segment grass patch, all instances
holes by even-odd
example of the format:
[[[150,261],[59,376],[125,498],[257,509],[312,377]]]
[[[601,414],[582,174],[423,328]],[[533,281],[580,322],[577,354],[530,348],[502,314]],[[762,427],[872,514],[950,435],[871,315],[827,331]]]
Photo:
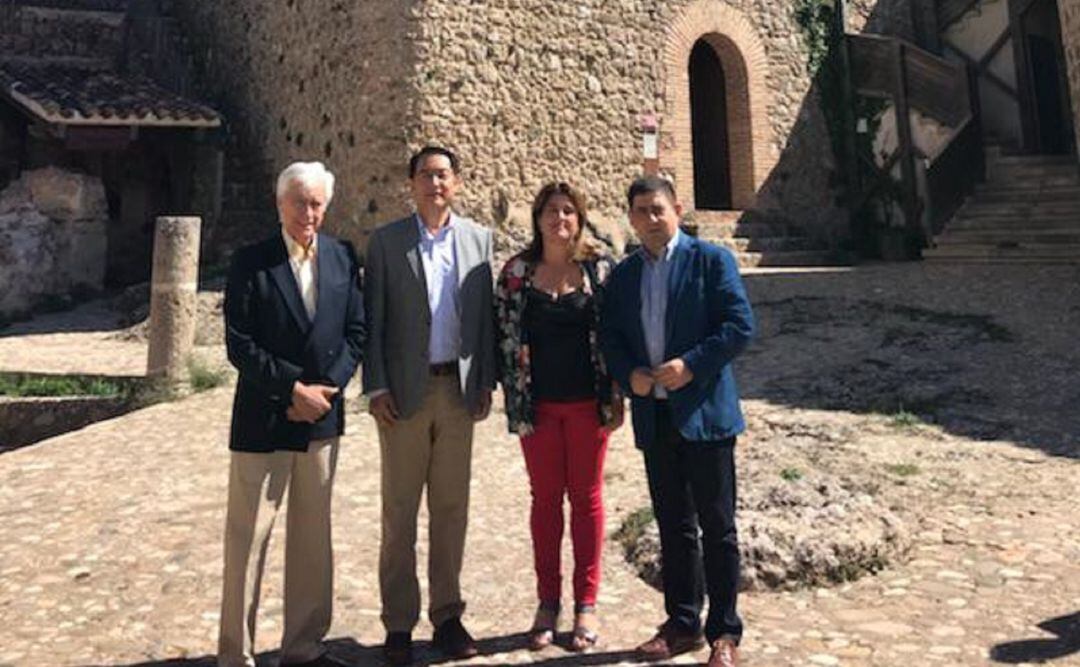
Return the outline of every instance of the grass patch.
[[[914,428],[922,424],[922,419],[916,414],[905,410],[902,408],[891,416],[890,420],[892,425],[897,428],[908,429]]]
[[[614,535],[615,539],[628,548],[639,540],[644,533],[649,524],[656,520],[651,507],[643,507],[634,511],[626,517],[618,530]]]
[[[908,477],[918,475],[921,471],[917,465],[909,463],[901,463],[897,464],[886,464],[885,469],[891,474],[902,477]]]
[[[201,392],[210,390],[218,387],[226,383],[230,377],[228,371],[222,368],[211,366],[199,359],[193,357],[188,360],[189,381],[191,388],[194,392]]]
[[[786,467],[780,471],[780,477],[784,480],[790,482],[794,482],[802,479],[803,475],[802,471],[794,467]]]
[[[52,376],[12,374],[14,375],[0,375],[0,396],[21,397],[97,396],[102,397],[120,396],[128,392],[123,384],[108,379],[79,376],[66,376],[62,375]]]

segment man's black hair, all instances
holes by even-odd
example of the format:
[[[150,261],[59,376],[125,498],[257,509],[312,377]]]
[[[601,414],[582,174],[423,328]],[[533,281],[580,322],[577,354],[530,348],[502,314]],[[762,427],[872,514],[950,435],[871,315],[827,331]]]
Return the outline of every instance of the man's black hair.
[[[459,161],[457,156],[450,150],[442,146],[428,145],[422,148],[411,157],[409,163],[409,178],[414,177],[419,166],[425,157],[433,155],[441,155],[446,157],[450,162],[453,173],[459,173]]]
[[[650,194],[659,192],[666,194],[673,205],[677,200],[674,186],[669,180],[656,176],[646,176],[640,177],[633,181],[628,190],[627,195],[628,206],[632,208],[634,199],[639,195]]]

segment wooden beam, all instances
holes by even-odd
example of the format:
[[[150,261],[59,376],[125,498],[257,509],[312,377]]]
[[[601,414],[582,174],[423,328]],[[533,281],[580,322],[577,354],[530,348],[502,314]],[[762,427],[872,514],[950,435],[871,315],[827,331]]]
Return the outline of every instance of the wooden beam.
[[[949,42],[945,42],[946,47],[950,49],[968,65],[976,69],[977,74],[994,84],[1003,92],[1013,99],[1019,101],[1019,96],[1018,91],[998,76],[989,70],[978,71],[978,62],[970,56]]]
[[[906,44],[899,40],[895,42],[894,61],[896,88],[894,96],[896,121],[901,153],[902,195],[907,225],[911,231],[920,232],[922,226],[918,224],[918,194],[916,188],[916,174],[914,160],[913,140],[910,122],[910,109],[908,93]]]

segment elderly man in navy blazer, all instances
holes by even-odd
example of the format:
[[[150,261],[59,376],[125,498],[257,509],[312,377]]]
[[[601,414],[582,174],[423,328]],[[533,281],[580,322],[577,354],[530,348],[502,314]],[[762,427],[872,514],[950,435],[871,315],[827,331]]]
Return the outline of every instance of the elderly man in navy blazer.
[[[682,209],[671,182],[653,176],[636,180],[628,190],[629,218],[644,247],[623,260],[610,277],[602,315],[601,344],[610,372],[632,397],[632,418],[636,444],[643,451],[651,498],[661,537],[663,586],[667,618],[656,635],[637,649],[644,659],[661,660],[701,647],[706,639],[711,647],[710,666],[731,667],[737,664],[742,625],[736,606],[739,574],[739,557],[735,521],[736,490],[733,452],[737,435],[744,430],[731,362],[746,347],[754,328],[752,312],[732,253],[679,231]],[[703,636],[700,617],[706,592],[710,603]]]
[[[287,515],[283,635],[280,664],[322,667],[341,664],[326,655],[321,643],[330,626],[333,580],[331,533],[331,495],[340,438],[344,430],[343,391],[360,362],[365,333],[357,256],[349,243],[318,232],[333,193],[334,177],[320,162],[289,165],[278,177],[276,192],[281,227],[270,239],[239,249],[233,257],[225,295],[226,340],[229,359],[240,372],[233,407],[230,445],[231,453],[218,662],[221,667],[255,667],[253,648],[260,583],[271,530],[286,491],[289,495]]]

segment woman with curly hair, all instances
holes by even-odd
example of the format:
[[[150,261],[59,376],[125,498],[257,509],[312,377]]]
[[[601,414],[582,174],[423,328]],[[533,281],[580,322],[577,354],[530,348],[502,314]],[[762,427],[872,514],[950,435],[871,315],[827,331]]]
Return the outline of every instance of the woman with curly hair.
[[[570,185],[560,182],[546,184],[535,197],[532,208],[532,240],[526,249],[509,260],[500,273],[496,291],[501,370],[509,430],[519,435],[529,477],[532,500],[530,518],[539,603],[529,641],[530,649],[540,650],[554,641],[561,600],[560,552],[563,529],[563,497],[569,497],[574,561],[573,585],[575,617],[570,649],[581,652],[596,644],[598,628],[595,611],[604,528],[602,472],[609,434],[623,423],[623,399],[607,372],[598,348],[597,333],[603,285],[614,264],[583,238],[587,212],[583,195]]]

